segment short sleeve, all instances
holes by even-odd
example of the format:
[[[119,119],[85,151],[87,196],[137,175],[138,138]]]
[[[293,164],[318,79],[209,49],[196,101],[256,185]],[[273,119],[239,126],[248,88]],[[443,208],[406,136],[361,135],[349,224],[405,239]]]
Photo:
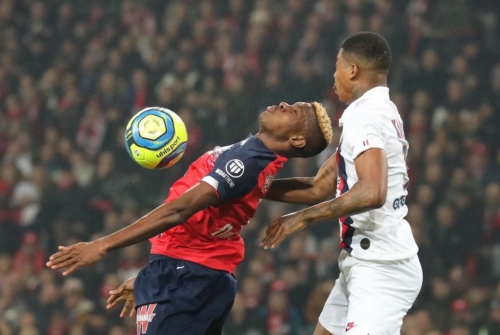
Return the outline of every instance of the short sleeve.
[[[349,130],[350,136],[348,136],[352,151],[353,159],[355,159],[363,152],[373,148],[379,148],[385,150],[383,135],[383,126],[380,117],[374,115],[367,117],[365,116],[353,122],[353,123]]]
[[[219,203],[224,203],[234,199],[243,197],[250,193],[258,184],[259,176],[266,166],[274,160],[277,156],[269,155],[256,155],[241,148],[233,150],[230,150],[221,155],[214,164],[214,169],[201,180],[214,188],[218,195],[219,199]]]

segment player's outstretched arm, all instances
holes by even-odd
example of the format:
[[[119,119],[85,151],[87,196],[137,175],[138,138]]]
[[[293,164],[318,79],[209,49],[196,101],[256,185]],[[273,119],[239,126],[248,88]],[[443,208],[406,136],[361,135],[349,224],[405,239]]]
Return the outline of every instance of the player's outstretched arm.
[[[201,182],[186,192],[178,198],[168,203],[161,205],[134,223],[129,226],[95,241],[84,243],[79,243],[69,247],[59,247],[59,252],[50,257],[47,266],[53,269],[68,269],[63,272],[63,275],[67,275],[73,272],[78,268],[92,264],[103,258],[105,254],[112,250],[123,248],[147,240],[152,237],[183,223],[197,212],[218,203],[218,198],[217,194],[211,186],[203,182]]]
[[[349,191],[338,197],[332,200],[321,203],[298,212],[285,215],[274,221],[267,228],[266,235],[261,244],[266,248],[278,246],[287,235],[300,230],[310,223],[340,218],[365,212],[383,206],[386,200],[387,194],[388,171],[386,154],[384,150],[377,148],[372,148],[359,155],[355,160],[355,164],[358,180]]]
[[[336,173],[336,165],[335,154],[322,165],[315,177],[302,177],[279,179],[273,180],[269,190],[265,197],[266,200],[289,203],[293,203],[310,205],[314,205],[326,200],[335,194],[337,174]]]

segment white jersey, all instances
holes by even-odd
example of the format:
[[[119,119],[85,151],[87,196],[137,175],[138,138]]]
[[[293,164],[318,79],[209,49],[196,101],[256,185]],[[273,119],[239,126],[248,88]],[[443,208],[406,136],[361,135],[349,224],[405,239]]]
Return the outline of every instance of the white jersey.
[[[366,260],[397,260],[409,258],[417,253],[418,249],[408,222],[404,219],[408,211],[405,203],[407,192],[406,188],[409,181],[405,159],[408,149],[408,143],[404,136],[402,120],[396,107],[389,97],[389,89],[385,87],[377,87],[368,91],[347,108],[340,119],[339,124],[343,129],[339,145],[336,152],[338,177],[337,184],[337,197],[349,190],[358,180],[354,162],[357,157],[366,150],[373,148],[384,149],[388,160],[388,187],[386,203],[380,208],[340,219],[341,239],[341,246],[354,257]]]

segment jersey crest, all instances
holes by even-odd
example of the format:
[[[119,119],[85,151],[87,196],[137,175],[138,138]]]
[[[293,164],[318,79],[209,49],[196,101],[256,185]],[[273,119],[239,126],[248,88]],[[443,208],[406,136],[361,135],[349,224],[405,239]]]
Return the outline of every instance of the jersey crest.
[[[272,182],[275,176],[276,175],[268,175],[265,180],[264,184],[262,188],[262,192],[265,193],[267,193]]]

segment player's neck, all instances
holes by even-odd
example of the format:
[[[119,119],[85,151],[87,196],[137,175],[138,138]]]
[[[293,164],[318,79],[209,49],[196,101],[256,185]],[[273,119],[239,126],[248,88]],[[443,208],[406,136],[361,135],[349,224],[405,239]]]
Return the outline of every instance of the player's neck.
[[[368,80],[359,81],[353,88],[352,93],[352,101],[355,101],[368,91],[376,87],[387,87],[387,77],[385,76],[377,76],[373,78],[371,78]]]
[[[284,157],[288,157],[288,153],[286,151],[280,143],[276,141],[276,139],[271,135],[266,132],[261,130],[255,136],[261,140],[266,148],[271,151],[280,156]]]

